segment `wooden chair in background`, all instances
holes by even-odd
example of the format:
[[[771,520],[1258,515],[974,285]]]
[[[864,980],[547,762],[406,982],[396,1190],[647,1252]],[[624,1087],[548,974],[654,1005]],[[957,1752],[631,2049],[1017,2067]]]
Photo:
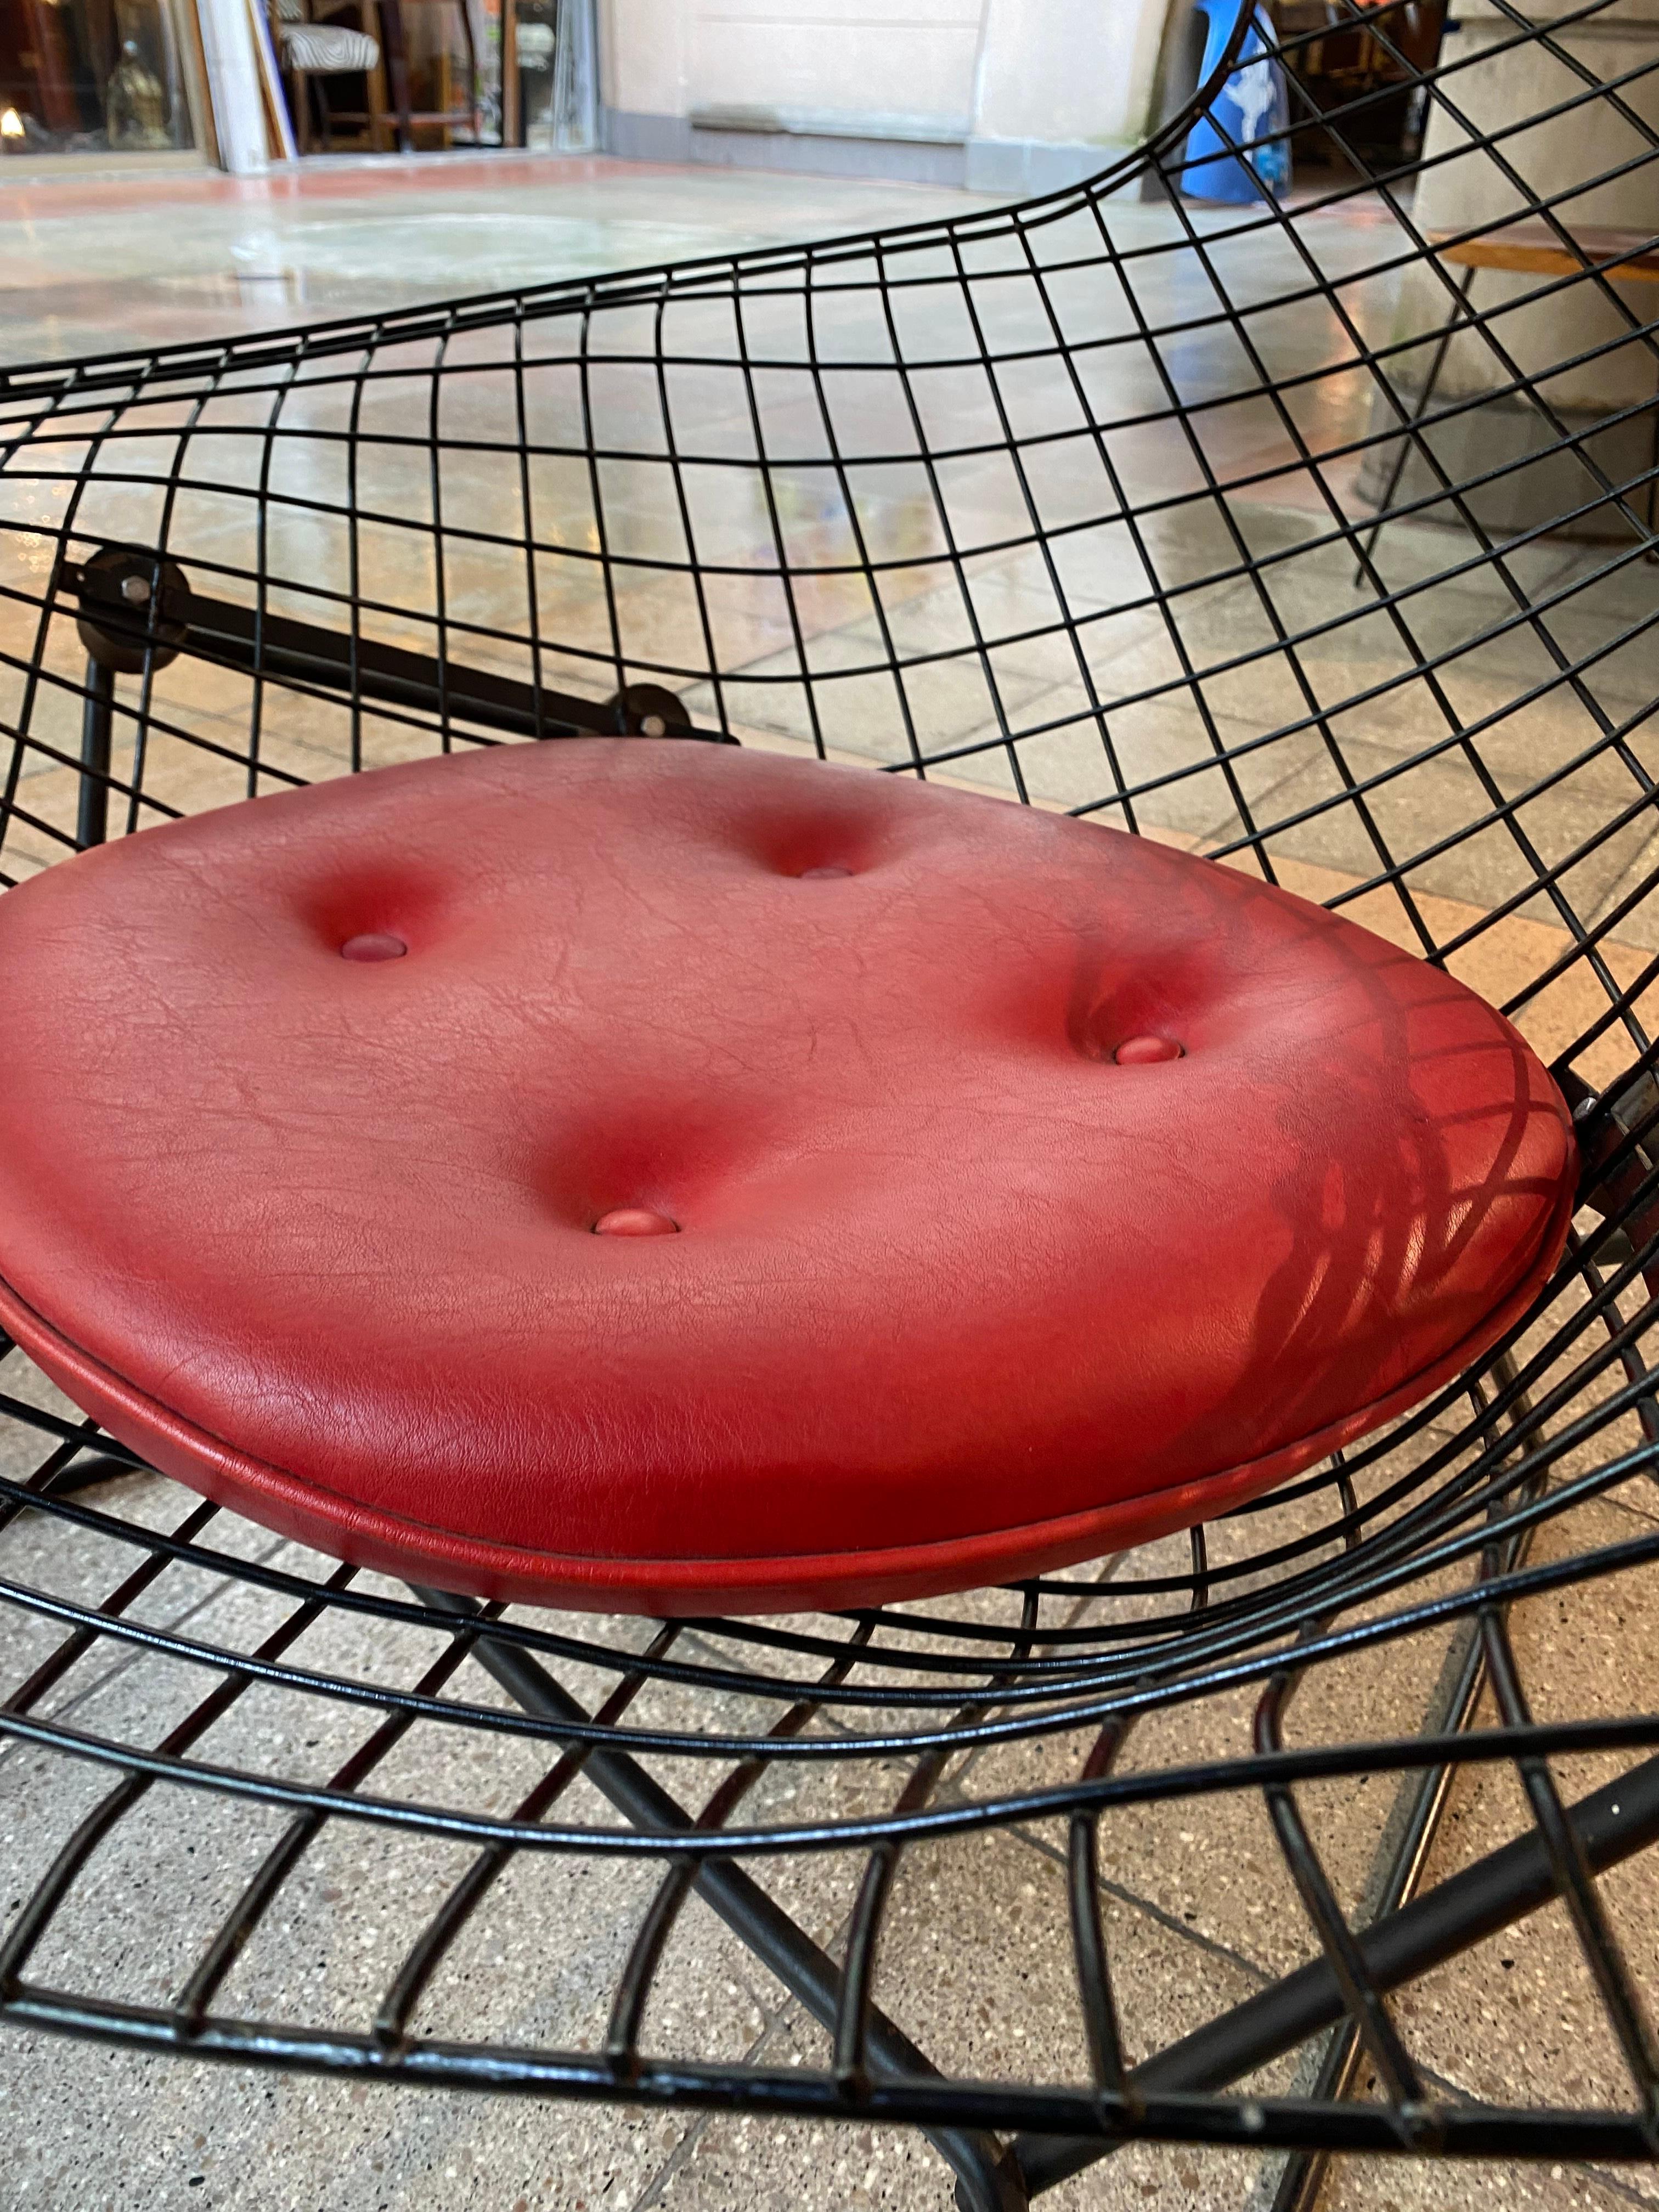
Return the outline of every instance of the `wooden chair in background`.
[[[272,0],[273,33],[283,72],[289,83],[296,142],[301,155],[313,150],[313,125],[319,126],[324,149],[331,149],[336,125],[362,127],[375,151],[389,142],[403,153],[413,152],[416,130],[437,130],[447,145],[452,130],[465,125],[477,143],[482,137],[477,44],[468,0],[343,0],[357,13],[357,27],[310,20],[307,0]],[[407,10],[423,7],[453,9],[459,21],[465,58],[464,100],[451,100],[451,59],[447,43],[439,47],[429,67],[428,106],[415,109],[411,101]],[[313,87],[314,79],[361,75],[366,82],[365,103],[362,110],[335,107]],[[367,19],[372,4],[380,35],[370,34]]]
[[[272,33],[281,70],[288,84],[296,145],[301,155],[313,150],[313,125],[319,125],[324,149],[331,150],[334,123],[360,123],[367,127],[370,145],[378,150],[385,114],[378,94],[382,46],[367,28],[364,20],[370,0],[356,0],[358,26],[310,21],[307,0],[272,0]],[[334,110],[315,83],[318,78],[363,76],[367,88],[363,112]]]

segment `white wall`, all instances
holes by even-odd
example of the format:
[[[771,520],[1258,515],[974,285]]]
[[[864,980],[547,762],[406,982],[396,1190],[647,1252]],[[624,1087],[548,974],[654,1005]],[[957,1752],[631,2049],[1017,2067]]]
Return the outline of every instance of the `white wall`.
[[[903,0],[887,9],[878,0],[685,0],[692,24],[690,83],[692,108],[752,107],[829,120],[908,118],[965,133],[972,115],[984,0]]]
[[[987,0],[975,135],[997,139],[1121,144],[1135,142],[1146,129],[1166,7],[1154,0]]]
[[[1135,143],[1146,128],[1167,0],[601,0],[603,95],[608,108],[633,118],[678,118],[684,143],[687,118],[744,123],[750,131],[851,136],[876,140],[952,139],[994,149],[999,144],[1119,148]]]
[[[690,112],[688,62],[692,14],[686,0],[602,0],[599,11],[601,97],[610,107],[633,113],[680,117]]]

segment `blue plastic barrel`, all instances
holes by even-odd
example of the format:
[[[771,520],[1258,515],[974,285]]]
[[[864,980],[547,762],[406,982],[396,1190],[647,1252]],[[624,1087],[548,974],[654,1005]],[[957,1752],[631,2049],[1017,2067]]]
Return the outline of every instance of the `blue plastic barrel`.
[[[1272,30],[1252,0],[1194,0],[1208,21],[1200,82],[1207,82],[1218,69],[1243,15],[1251,15],[1236,66],[1187,137],[1185,166],[1177,180],[1185,198],[1243,204],[1281,194],[1290,184],[1291,167],[1288,139],[1270,135],[1285,131],[1288,121],[1288,99],[1283,69],[1275,57]]]

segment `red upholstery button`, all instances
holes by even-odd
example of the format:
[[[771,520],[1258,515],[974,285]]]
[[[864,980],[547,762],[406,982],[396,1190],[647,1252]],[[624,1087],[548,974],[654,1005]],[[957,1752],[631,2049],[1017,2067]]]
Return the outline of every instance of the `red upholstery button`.
[[[801,872],[800,880],[814,880],[849,878],[853,872],[844,866],[827,865],[810,868]]]
[[[1116,1063],[1122,1066],[1137,1066],[1167,1061],[1183,1056],[1183,1048],[1180,1042],[1170,1037],[1147,1034],[1131,1037],[1117,1047],[1113,1056]]]
[[[1548,1073],[1505,1019],[1456,979],[1347,921],[1231,868],[1079,820],[855,768],[633,737],[510,745],[386,769],[198,815],[65,860],[0,896],[0,1324],[82,1407],[160,1468],[294,1539],[394,1577],[506,1600],[679,1614],[863,1606],[1045,1573],[1216,1516],[1365,1434],[1461,1375],[1524,1313],[1561,1253],[1577,1182],[1571,1121]],[[379,918],[443,941],[444,957],[410,959],[393,988],[349,988],[320,962],[356,922]],[[888,896],[783,895],[780,879],[839,852]],[[1103,1067],[1191,1042],[1178,1078]],[[631,1261],[613,1236],[674,1233],[667,1200],[696,1228]]]
[[[678,1233],[678,1224],[662,1212],[641,1208],[619,1208],[605,1212],[594,1224],[594,1234],[632,1237],[657,1237]]]
[[[354,963],[373,963],[387,961],[404,957],[408,948],[404,940],[390,933],[369,933],[351,937],[340,948],[341,957]]]

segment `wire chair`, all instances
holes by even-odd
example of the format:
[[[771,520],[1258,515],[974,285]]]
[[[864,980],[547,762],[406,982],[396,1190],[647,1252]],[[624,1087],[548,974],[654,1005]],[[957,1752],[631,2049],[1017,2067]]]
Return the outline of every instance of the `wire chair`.
[[[1395,69],[1344,104],[1304,82],[1310,34],[1277,44],[1289,119],[1204,160],[1244,198],[1188,199],[1187,135],[1240,60],[1243,21],[1217,75],[1143,151],[1085,184],[1014,208],[319,326],[12,372],[0,380],[0,865],[9,884],[78,848],[207,806],[437,750],[606,730],[721,738],[957,782],[1167,839],[1323,899],[1475,984],[1540,1047],[1575,1109],[1584,1203],[1557,1279],[1503,1346],[1387,1432],[1221,1521],[1060,1577],[849,1615],[671,1624],[508,1610],[332,1566],[179,1491],[77,1413],[13,1350],[3,1361],[4,1765],[15,1838],[0,2018],[154,2051],[350,2077],[924,2130],[972,2210],[1015,2208],[1137,2142],[1229,2147],[1278,2212],[1310,2205],[1334,2154],[1587,2162],[1659,2153],[1659,2089],[1643,1883],[1659,1832],[1659,1710],[1651,1688],[1659,1094],[1647,1024],[1659,955],[1653,736],[1655,333],[1632,216],[1659,182],[1659,55],[1600,0],[1546,20],[1483,0],[1424,70],[1394,6],[1332,4]],[[1422,152],[1385,162],[1370,125],[1403,88],[1425,124]],[[1472,2057],[1446,2039],[1457,2007],[1513,2022]],[[371,1891],[391,1943],[352,1950],[350,1911]],[[1218,1898],[1253,1916],[1251,1955],[1213,1932]],[[1287,144],[1299,165],[1293,205],[1265,179]],[[1513,2054],[1565,2007],[1576,2033]],[[96,1963],[131,1922],[126,1980]]]

